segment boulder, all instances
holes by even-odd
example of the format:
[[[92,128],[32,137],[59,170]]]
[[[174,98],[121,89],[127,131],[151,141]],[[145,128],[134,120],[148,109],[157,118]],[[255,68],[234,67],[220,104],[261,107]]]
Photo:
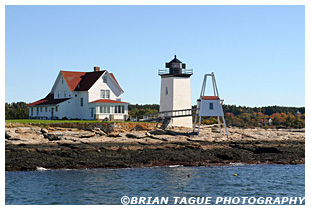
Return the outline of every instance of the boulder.
[[[92,131],[96,134],[100,135],[100,136],[104,135],[108,135],[106,133],[99,128],[94,128]]]
[[[41,128],[41,132],[42,134],[47,133],[48,133],[48,130],[45,128]]]
[[[5,139],[7,139],[11,138],[11,134],[10,136],[6,130],[5,135]]]
[[[51,141],[61,140],[62,135],[61,137],[61,135],[51,134],[45,134],[47,133],[43,134],[45,138],[48,138],[50,142]]]

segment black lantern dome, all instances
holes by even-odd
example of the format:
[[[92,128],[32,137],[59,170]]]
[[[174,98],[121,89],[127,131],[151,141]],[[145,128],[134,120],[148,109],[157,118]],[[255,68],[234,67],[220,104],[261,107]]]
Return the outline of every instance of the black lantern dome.
[[[175,76],[190,77],[193,73],[191,68],[191,70],[187,70],[186,68],[186,64],[181,62],[182,61],[178,60],[176,55],[174,55],[174,59],[167,63],[165,63],[165,67],[169,69],[161,70],[159,70],[159,75],[164,76]]]

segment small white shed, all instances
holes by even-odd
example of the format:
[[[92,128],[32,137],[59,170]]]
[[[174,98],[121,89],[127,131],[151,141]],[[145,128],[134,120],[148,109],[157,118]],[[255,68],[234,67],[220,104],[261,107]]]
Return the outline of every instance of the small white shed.
[[[193,128],[193,131],[195,131],[195,127],[197,122],[197,117],[199,116],[198,134],[200,129],[202,115],[203,116],[217,117],[218,121],[219,128],[221,133],[220,117],[222,117],[227,137],[228,135],[227,129],[226,125],[222,105],[224,100],[221,100],[219,97],[218,91],[215,78],[213,71],[211,74],[205,74],[202,86],[200,97],[197,101],[197,111]],[[210,76],[212,80],[213,90],[213,95],[205,96],[205,92],[207,79],[208,76]]]

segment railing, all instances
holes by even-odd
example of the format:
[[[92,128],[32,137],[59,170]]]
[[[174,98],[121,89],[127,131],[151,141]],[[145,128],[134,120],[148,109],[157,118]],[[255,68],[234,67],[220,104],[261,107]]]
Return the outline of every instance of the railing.
[[[158,75],[167,75],[171,74],[176,75],[192,75],[193,73],[193,69],[171,69],[173,70],[167,69],[163,69],[165,70],[158,70]]]
[[[164,111],[151,114],[140,116],[137,117],[137,121],[152,121],[159,120],[167,118],[183,117],[196,115],[197,108],[192,108],[194,109],[186,109],[178,110]]]

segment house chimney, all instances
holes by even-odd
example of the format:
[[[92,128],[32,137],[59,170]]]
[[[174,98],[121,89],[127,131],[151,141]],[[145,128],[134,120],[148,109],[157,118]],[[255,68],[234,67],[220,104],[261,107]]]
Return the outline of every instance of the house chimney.
[[[94,68],[94,72],[100,71],[100,67],[99,66],[95,66]]]

